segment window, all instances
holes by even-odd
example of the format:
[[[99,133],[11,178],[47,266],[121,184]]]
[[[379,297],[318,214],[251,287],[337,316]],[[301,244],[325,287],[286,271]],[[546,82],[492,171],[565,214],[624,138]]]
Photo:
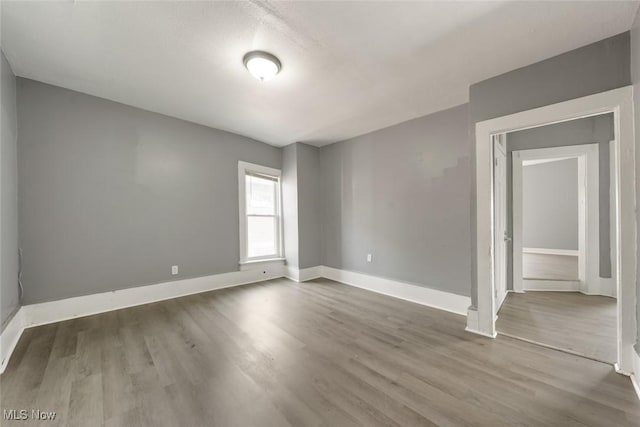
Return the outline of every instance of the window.
[[[280,180],[281,174],[280,170],[265,167],[244,162],[239,162],[240,232],[240,263],[244,264],[264,260],[281,259],[282,255],[281,189]]]

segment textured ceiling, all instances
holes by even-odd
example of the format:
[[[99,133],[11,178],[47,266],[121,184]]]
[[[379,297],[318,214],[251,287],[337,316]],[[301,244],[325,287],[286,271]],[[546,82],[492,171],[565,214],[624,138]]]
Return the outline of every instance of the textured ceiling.
[[[470,84],[628,30],[632,23],[638,2],[248,2],[12,2],[2,1],[2,47],[17,75],[83,92],[247,136],[278,146],[298,141],[321,145],[341,140],[466,102]],[[259,83],[244,70],[241,59],[247,51],[261,49],[277,54],[284,66],[280,75],[268,83]]]

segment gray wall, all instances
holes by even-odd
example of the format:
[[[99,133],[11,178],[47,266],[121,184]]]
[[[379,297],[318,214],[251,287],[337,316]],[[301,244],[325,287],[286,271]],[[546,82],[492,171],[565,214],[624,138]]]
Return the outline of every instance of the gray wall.
[[[299,265],[299,254],[298,213],[298,175],[297,146],[295,143],[287,146],[282,149],[282,194],[283,224],[284,251],[287,265],[297,269]]]
[[[241,160],[281,168],[281,150],[247,138],[26,79],[18,79],[18,164],[20,224],[20,245],[23,250],[23,279],[26,304],[190,277],[237,271],[239,258],[237,162]],[[178,264],[181,275],[170,276],[170,266]]]
[[[634,88],[635,135],[636,143],[636,203],[640,202],[640,104],[640,10],[638,10],[631,33],[631,77]],[[637,325],[640,325],[640,252],[638,253],[637,274]],[[636,350],[640,355],[640,326],[638,329],[638,342],[636,345]],[[637,223],[640,224],[640,210],[637,210]],[[640,233],[639,226],[638,233]]]
[[[320,239],[320,207],[318,198],[320,191],[319,148],[298,142],[289,145],[283,148],[283,203],[284,225],[285,255],[288,266],[301,269],[317,266],[321,264]]]
[[[0,190],[1,194],[0,205],[0,303],[0,330],[2,330],[19,306],[18,271],[18,211],[17,178],[17,141],[18,131],[16,109],[16,79],[5,56],[1,53],[0,75],[1,83],[0,90],[1,110],[0,173]]]
[[[424,286],[469,296],[470,269],[469,186],[471,180],[470,171],[467,104],[457,107],[321,148],[320,152],[322,239],[322,261],[324,265],[415,283]],[[368,264],[365,257],[370,252],[373,256],[373,262]]]
[[[321,265],[320,223],[321,222],[319,197],[320,191],[320,148],[300,143],[296,143],[297,147],[298,199],[299,269]]]
[[[524,166],[522,174],[523,228],[522,232],[524,248],[532,248],[578,250],[579,219],[578,188],[578,162],[576,158],[546,163]]]
[[[599,275],[606,278],[611,277],[610,224],[610,173],[609,142],[614,139],[613,114],[606,114],[521,131],[509,133],[507,138],[508,163],[507,168],[508,180],[507,184],[509,212],[507,226],[510,234],[513,234],[511,209],[512,203],[512,151],[521,150],[597,143],[599,152],[599,238],[600,256]],[[512,282],[512,251],[508,251],[508,286],[511,290]]]
[[[471,85],[469,102],[472,161],[471,182],[471,236],[472,284],[471,293],[473,306],[477,303],[477,278],[475,262],[476,253],[475,158],[475,124],[480,121],[588,95],[630,85],[630,38],[629,31],[621,34],[528,66]]]

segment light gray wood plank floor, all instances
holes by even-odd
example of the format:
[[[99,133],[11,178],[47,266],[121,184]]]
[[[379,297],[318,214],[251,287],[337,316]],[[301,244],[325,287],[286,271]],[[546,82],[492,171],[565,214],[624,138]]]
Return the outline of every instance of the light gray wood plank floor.
[[[464,332],[464,317],[322,279],[300,284],[280,279],[200,294],[29,329],[23,335],[5,373],[0,378],[3,409],[33,407],[58,413],[56,420],[42,425],[122,426],[368,426],[640,426],[640,406],[629,379],[615,373],[609,365],[508,338],[490,339]],[[2,426],[28,424],[3,422]]]
[[[523,253],[523,279],[554,280],[579,280],[579,260],[578,256]]]
[[[574,352],[581,355],[609,363],[616,363],[616,300],[610,297],[587,295],[577,292],[537,292],[509,293],[499,312],[496,327],[499,332]]]

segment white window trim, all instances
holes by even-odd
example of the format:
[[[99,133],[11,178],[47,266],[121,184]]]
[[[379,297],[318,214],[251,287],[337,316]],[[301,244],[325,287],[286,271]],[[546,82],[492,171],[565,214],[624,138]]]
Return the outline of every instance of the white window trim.
[[[282,195],[281,170],[251,163],[239,161],[238,166],[239,213],[239,237],[240,259],[239,263],[243,270],[252,266],[259,268],[261,263],[272,261],[273,262],[283,262],[283,242]],[[246,193],[245,176],[248,171],[277,177],[278,179],[278,188],[276,205],[278,220],[276,224],[277,228],[276,243],[278,250],[277,254],[260,257],[253,257],[249,258],[247,254],[248,246],[246,204]]]

